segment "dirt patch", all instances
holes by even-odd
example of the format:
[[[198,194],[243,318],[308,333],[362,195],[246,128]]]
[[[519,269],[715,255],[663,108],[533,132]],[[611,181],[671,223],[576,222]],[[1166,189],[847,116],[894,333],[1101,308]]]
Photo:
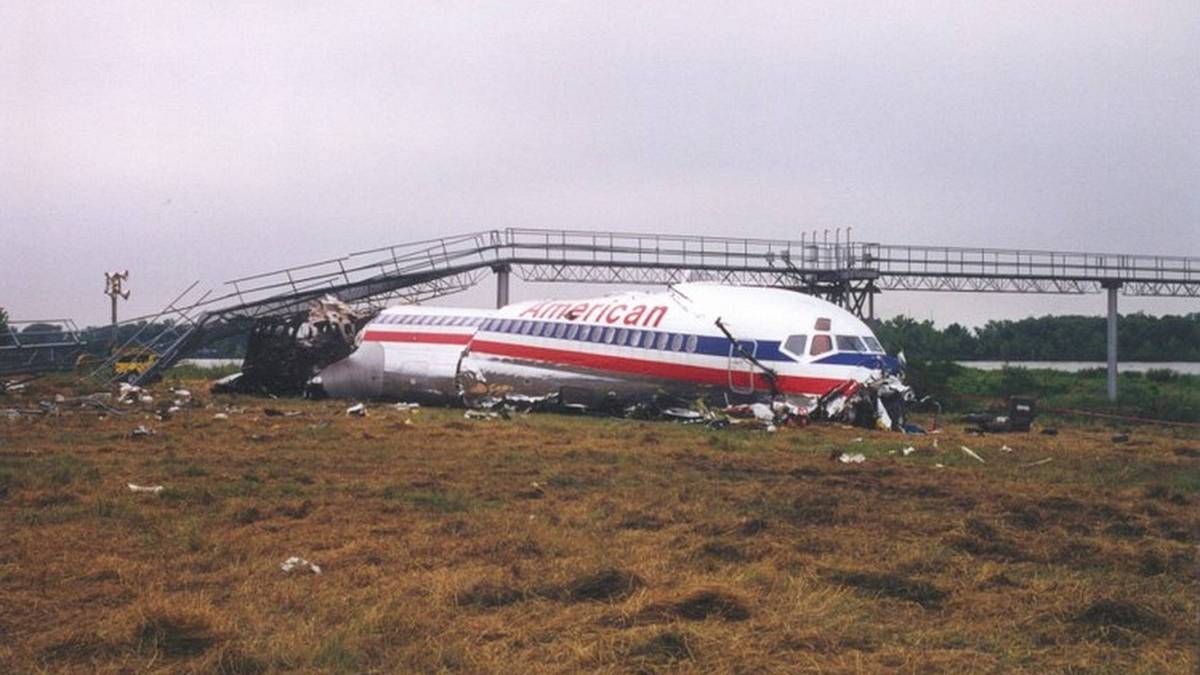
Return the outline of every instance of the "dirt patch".
[[[467,590],[457,595],[456,599],[457,605],[481,608],[492,608],[508,606],[528,598],[529,594],[523,590],[510,585],[488,581],[480,581]]]
[[[167,658],[189,658],[203,654],[225,639],[225,636],[216,630],[209,619],[202,615],[165,609],[157,609],[146,613],[136,627],[133,636],[139,652],[158,653]]]
[[[1073,618],[1074,622],[1083,627],[1086,635],[1122,645],[1138,635],[1152,636],[1161,634],[1167,629],[1167,622],[1161,617],[1147,608],[1125,600],[1111,599],[1102,599],[1094,602]]]
[[[840,572],[831,573],[831,578],[838,583],[853,587],[872,595],[887,597],[913,602],[927,609],[935,609],[940,607],[942,602],[949,594],[931,583],[894,574],[869,572]]]
[[[590,601],[610,601],[622,600],[633,594],[636,590],[645,586],[645,582],[638,575],[616,569],[606,569],[597,572],[580,576],[562,587],[556,594],[564,600],[577,602]]]
[[[692,658],[692,649],[688,635],[679,631],[670,630],[660,632],[641,642],[636,644],[630,649],[629,654],[634,660],[645,665],[663,665]]]
[[[741,621],[749,619],[751,615],[749,604],[739,596],[726,590],[715,588],[705,588],[694,591],[675,601],[654,604],[646,608],[642,613],[644,618],[667,620],[678,618],[697,621],[713,618],[725,621]]]

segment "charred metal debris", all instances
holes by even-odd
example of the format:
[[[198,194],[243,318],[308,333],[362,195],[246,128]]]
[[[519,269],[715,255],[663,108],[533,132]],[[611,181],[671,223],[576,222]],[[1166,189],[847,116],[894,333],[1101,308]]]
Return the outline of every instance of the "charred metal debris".
[[[242,372],[223,379],[214,385],[214,392],[247,393],[286,396],[306,395],[308,382],[323,368],[348,356],[355,349],[355,335],[371,319],[372,313],[358,311],[332,295],[326,295],[310,304],[309,310],[289,316],[261,319],[255,325],[249,337]]]

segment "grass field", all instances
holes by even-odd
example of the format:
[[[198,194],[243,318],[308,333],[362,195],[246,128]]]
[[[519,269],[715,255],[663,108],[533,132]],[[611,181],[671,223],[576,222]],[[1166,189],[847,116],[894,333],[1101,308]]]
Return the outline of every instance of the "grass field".
[[[756,431],[547,415],[471,422],[454,409],[403,413],[380,404],[365,419],[343,415],[345,404],[196,395],[196,405],[163,422],[141,409],[102,419],[88,412],[0,420],[0,672],[439,672],[849,672],[1196,672],[1200,520],[1200,441],[1183,433],[1139,429],[1120,445],[1104,430],[1061,429],[1059,435],[969,436],[956,429],[923,438],[835,427]],[[279,569],[293,555],[320,565],[322,574]],[[25,399],[0,396],[0,408],[32,406],[44,389]],[[829,456],[841,450],[866,454],[862,464],[841,464]],[[162,494],[131,493],[129,483],[166,486]],[[155,431],[151,437],[129,435],[141,423]],[[958,446],[972,447],[987,463],[969,458]]]

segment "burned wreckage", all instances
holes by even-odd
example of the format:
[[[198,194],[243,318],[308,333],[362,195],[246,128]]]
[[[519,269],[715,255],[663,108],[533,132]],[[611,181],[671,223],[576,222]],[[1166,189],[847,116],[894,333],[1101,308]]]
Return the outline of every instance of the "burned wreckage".
[[[331,296],[314,303],[307,315],[254,331],[242,375],[224,386],[240,390],[357,399],[386,399],[480,407],[500,406],[602,412],[634,416],[690,416],[699,410],[720,410],[784,422],[829,419],[870,427],[899,429],[912,394],[901,378],[902,363],[885,352],[870,328],[853,314],[824,300],[788,290],[687,282],[657,293],[631,292],[583,300],[519,302],[493,311],[407,305],[388,308],[368,319]]]

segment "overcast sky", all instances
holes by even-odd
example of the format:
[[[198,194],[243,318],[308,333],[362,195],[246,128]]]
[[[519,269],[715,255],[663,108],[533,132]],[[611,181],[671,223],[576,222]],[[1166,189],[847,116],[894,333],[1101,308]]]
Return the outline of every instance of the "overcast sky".
[[[231,278],[381,245],[442,234],[514,226],[791,237],[806,229],[852,225],[856,238],[895,243],[999,246],[1200,256],[1200,2],[653,3],[251,2],[0,2],[0,302],[14,318],[73,317],[85,324],[106,320],[103,271],[130,268],[128,314],[152,312],[197,278],[206,286]],[[879,311],[969,323],[1053,312],[1099,313],[1103,297],[884,294]],[[1199,301],[1122,299],[1123,311],[1200,312]],[[517,287],[514,299],[564,294],[565,286]],[[459,300],[485,306],[493,295],[490,285]]]

